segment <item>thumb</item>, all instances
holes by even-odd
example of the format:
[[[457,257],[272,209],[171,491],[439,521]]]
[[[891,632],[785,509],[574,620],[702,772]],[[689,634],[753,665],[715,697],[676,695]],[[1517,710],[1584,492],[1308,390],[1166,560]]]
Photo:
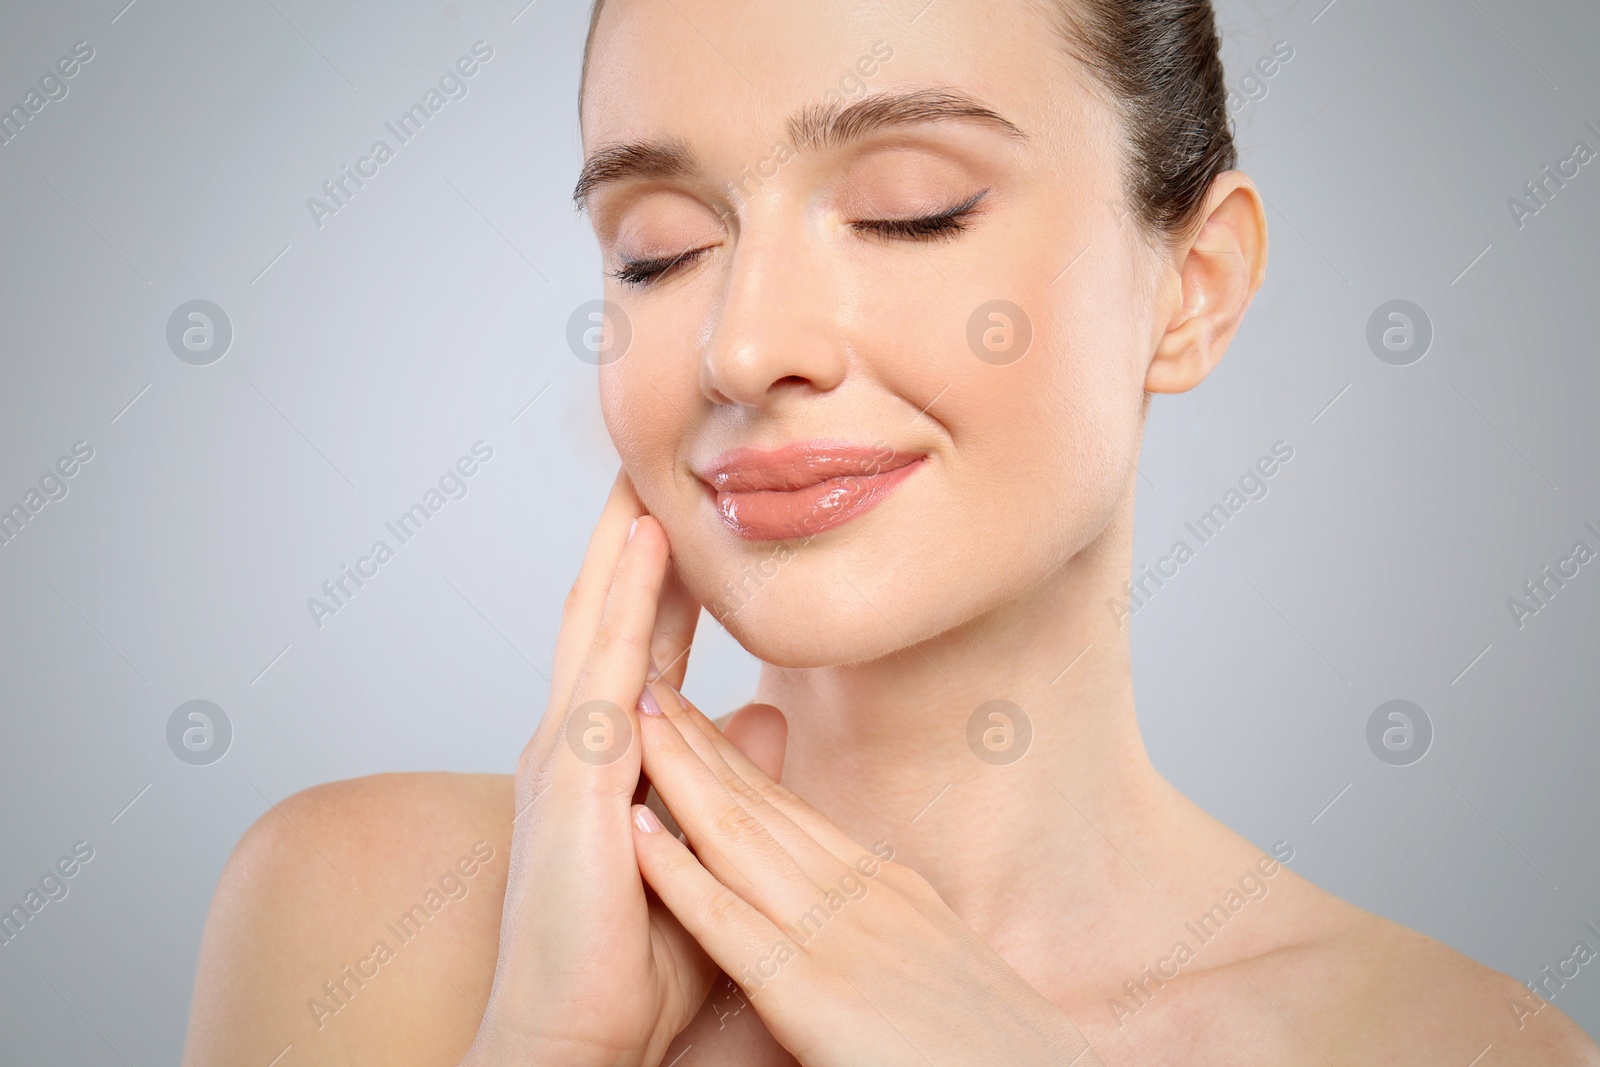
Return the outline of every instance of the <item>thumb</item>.
[[[787,741],[787,725],[785,716],[773,705],[761,703],[748,703],[731,714],[722,730],[725,737],[773,781],[780,781]]]

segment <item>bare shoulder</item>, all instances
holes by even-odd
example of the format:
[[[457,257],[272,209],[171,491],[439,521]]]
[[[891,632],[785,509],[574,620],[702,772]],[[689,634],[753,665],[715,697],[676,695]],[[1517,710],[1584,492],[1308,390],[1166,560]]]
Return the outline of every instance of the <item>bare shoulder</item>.
[[[1254,989],[1249,995],[1266,1003],[1288,1029],[1301,1031],[1297,1039],[1331,1061],[1512,1067],[1600,1067],[1600,1048],[1558,1009],[1515,980],[1423,934],[1331,898],[1319,933],[1233,967]]]
[[[378,774],[313,787],[275,804],[246,831],[223,869],[207,920],[190,1019],[185,1062],[192,1064],[281,1064],[451,1063],[469,1048],[492,982],[509,858],[514,789],[509,775]]]
[[[1096,1022],[1090,1041],[1133,1062],[1164,1062],[1173,1049],[1185,1049],[1184,1063],[1216,1067],[1256,1064],[1289,1067],[1363,1063],[1431,1067],[1600,1067],[1600,1048],[1557,1008],[1517,981],[1430,937],[1373,914],[1324,890],[1283,863],[1272,862],[1227,830],[1207,836],[1184,886],[1172,952],[1141,970],[1123,960],[1116,973],[1134,976],[1106,1001],[1079,998],[1073,1005],[1082,1019]],[[1227,873],[1247,869],[1253,856],[1262,877],[1228,882]]]

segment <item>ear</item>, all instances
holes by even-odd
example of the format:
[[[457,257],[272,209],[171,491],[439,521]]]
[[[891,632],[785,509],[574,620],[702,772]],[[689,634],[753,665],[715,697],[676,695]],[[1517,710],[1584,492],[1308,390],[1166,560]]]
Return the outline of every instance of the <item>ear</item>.
[[[1228,171],[1216,178],[1206,200],[1202,223],[1176,252],[1181,289],[1176,307],[1157,346],[1147,371],[1145,390],[1155,393],[1180,393],[1194,388],[1217,365],[1236,332],[1245,310],[1265,277],[1267,253],[1266,223],[1261,198],[1250,178],[1240,171]]]

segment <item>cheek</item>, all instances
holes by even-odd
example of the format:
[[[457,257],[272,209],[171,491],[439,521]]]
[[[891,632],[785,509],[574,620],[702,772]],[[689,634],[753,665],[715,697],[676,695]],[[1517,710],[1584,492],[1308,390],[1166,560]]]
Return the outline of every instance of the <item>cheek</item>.
[[[666,506],[660,490],[681,472],[687,444],[695,428],[687,421],[702,414],[704,400],[700,390],[699,339],[704,323],[703,305],[694,299],[672,294],[673,299],[651,302],[629,300],[627,293],[617,294],[608,288],[607,299],[614,300],[630,324],[630,344],[622,357],[598,367],[599,404],[613,445],[646,505],[665,522],[655,505]]]
[[[1129,488],[1135,473],[1143,422],[1144,370],[1149,353],[1136,290],[1111,256],[1101,270],[1089,274],[1063,296],[1048,327],[1047,346],[1030,387],[1040,396],[1038,436],[1051,445],[1041,456],[1041,469],[1050,471],[1058,484],[1069,488],[1071,496],[1060,504],[1069,511],[1069,528],[1078,548],[1086,536],[1098,535]]]
[[[716,527],[711,525],[704,485],[689,472],[689,449],[698,428],[685,420],[701,407],[697,367],[680,356],[675,363],[667,351],[652,353],[639,348],[617,363],[601,368],[599,385],[600,405],[612,443],[647,511],[661,522],[672,546],[672,552],[686,580],[693,575],[703,579],[716,569]]]
[[[1078,550],[1100,533],[1124,493],[1137,453],[1142,386],[1135,372],[1137,344],[1115,316],[1101,312],[1117,294],[1067,290],[1036,293],[1029,304],[1034,333],[1031,349],[1016,364],[971,375],[959,399],[951,393],[945,411],[955,443],[952,475],[960,480],[988,539],[1016,538],[1018,552],[1030,551],[1019,542],[1027,541],[1053,563]],[[1130,310],[1126,294],[1120,295],[1123,319]],[[999,505],[1000,516],[987,509]]]
[[[951,308],[942,315],[925,315],[907,349],[921,358],[905,361],[917,395],[940,398],[928,409],[950,436],[949,472],[976,516],[998,503],[1015,519],[996,529],[987,518],[978,521],[990,536],[1006,536],[1010,527],[1031,538],[1048,529],[1052,556],[1077,549],[1098,533],[1125,491],[1138,448],[1143,394],[1143,369],[1149,342],[1137,272],[1137,253],[1109,226],[1104,232],[1060,234],[1060,240],[1011,241],[1005,255],[986,256],[988,263],[1011,265],[961,286],[962,295],[941,303]],[[992,325],[995,341],[1006,341],[1007,315],[972,322],[970,310],[983,307],[998,292],[1022,310],[1031,339],[1025,352],[1013,362],[984,360],[983,328]],[[1056,248],[1082,248],[1090,246],[1065,274],[1061,269],[1073,256]]]
[[[640,416],[637,393],[622,368],[601,368],[598,389],[603,418],[612,442],[624,464],[632,475],[635,462],[642,448],[641,434],[647,424]]]
[[[664,518],[660,506],[665,504],[661,489],[671,481],[678,444],[686,430],[652,382],[644,352],[632,352],[623,361],[601,368],[599,388],[601,407],[607,429],[617,453],[640,495],[652,513]]]

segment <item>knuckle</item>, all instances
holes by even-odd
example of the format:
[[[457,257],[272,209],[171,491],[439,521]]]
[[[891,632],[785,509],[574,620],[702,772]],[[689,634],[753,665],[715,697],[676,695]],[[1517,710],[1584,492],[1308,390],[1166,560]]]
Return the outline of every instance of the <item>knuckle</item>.
[[[519,755],[515,773],[516,792],[519,804],[525,804],[547,786],[550,776],[549,750],[535,738],[526,744]]]
[[[935,892],[931,882],[919,872],[903,864],[895,863],[891,865],[899,882],[906,890],[922,894],[931,894]]]
[[[602,620],[596,631],[595,642],[596,649],[603,652],[627,651],[637,653],[648,653],[648,641],[633,629],[614,621]]]
[[[913,869],[903,864],[887,860],[878,860],[879,869],[874,880],[899,894],[906,896],[919,895],[932,889],[931,883]]]
[[[782,805],[793,805],[798,806],[804,803],[800,796],[780,782],[774,782],[766,788],[767,794],[773,802]]]
[[[764,832],[760,822],[742,806],[735,802],[724,807],[717,815],[715,825],[722,835],[736,842],[748,842],[757,838]]]
[[[516,776],[520,779],[530,779],[546,774],[547,756],[547,748],[536,735],[524,745],[519,755],[516,767]]]
[[[851,948],[855,952],[871,956],[892,955],[909,937],[920,941],[924,933],[913,920],[914,916],[888,912],[883,908],[863,910],[854,917],[852,928],[855,935]]]
[[[516,776],[519,780],[537,773],[539,765],[542,761],[542,746],[538,745],[537,738],[532,738],[523,747],[519,754],[516,766]]]
[[[551,714],[557,714],[564,724],[566,719],[586,698],[585,694],[592,693],[594,674],[592,662],[586,660],[579,668],[575,678],[568,705],[557,712],[553,707]]]
[[[734,775],[725,784],[726,788],[737,800],[753,805],[763,805],[767,803],[766,798],[759,789],[741,777]]]
[[[714,923],[727,923],[738,919],[750,910],[750,905],[733,890],[722,887],[706,903],[706,916]]]

